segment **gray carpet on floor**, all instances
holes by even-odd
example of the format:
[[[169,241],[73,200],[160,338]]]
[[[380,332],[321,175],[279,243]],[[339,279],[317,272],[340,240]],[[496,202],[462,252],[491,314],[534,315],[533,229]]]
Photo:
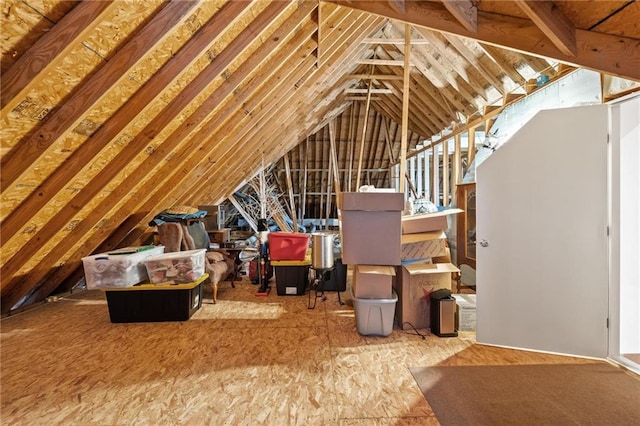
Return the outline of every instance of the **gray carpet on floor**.
[[[640,377],[606,363],[589,363],[585,364],[484,366],[416,367],[410,369],[420,389],[442,425],[603,425],[640,425]]]

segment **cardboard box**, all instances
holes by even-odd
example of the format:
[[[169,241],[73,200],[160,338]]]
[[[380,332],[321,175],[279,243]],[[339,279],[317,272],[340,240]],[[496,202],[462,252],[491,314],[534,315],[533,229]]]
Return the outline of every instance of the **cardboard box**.
[[[226,243],[230,241],[230,233],[231,229],[229,228],[224,228],[218,230],[208,231],[208,233],[210,238],[210,242],[217,243]]]
[[[344,264],[386,265],[401,265],[401,213],[404,207],[404,194],[400,193],[380,192],[346,192],[340,194],[339,200],[341,205],[342,231],[341,239],[342,245],[342,260]]]
[[[164,246],[157,246],[155,247],[146,246],[142,247],[129,247],[115,250],[111,252],[93,255],[82,258],[85,278],[87,289],[96,289],[108,287],[129,287],[144,281],[148,279],[147,271],[144,264],[144,260],[151,256],[159,255],[164,253]]]
[[[402,217],[402,234],[408,234],[437,231],[442,231],[448,229],[448,215],[457,214],[463,212],[463,210],[456,208],[451,208],[445,210],[432,213],[411,215]]]
[[[392,282],[395,275],[395,268],[391,266],[367,265],[356,265],[353,277],[353,293],[356,298],[367,299],[367,298],[390,299],[393,293],[392,288],[393,284]]]
[[[415,263],[398,267],[394,287],[399,299],[396,308],[396,319],[401,329],[411,329],[407,322],[412,324],[417,329],[430,328],[430,294],[434,291],[442,288],[451,289],[453,272],[459,272],[459,269],[450,263],[427,264],[423,263]]]
[[[446,234],[440,230],[434,232],[411,234],[403,234],[402,239],[401,260],[404,262],[408,261],[425,260],[446,254]]]
[[[457,306],[457,329],[460,331],[476,331],[476,294],[453,294],[452,296],[455,298]]]

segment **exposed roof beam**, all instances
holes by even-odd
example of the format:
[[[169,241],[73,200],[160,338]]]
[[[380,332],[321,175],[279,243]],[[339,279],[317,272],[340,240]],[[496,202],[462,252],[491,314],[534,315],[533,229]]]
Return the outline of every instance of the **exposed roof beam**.
[[[370,65],[379,65],[400,66],[404,66],[404,61],[402,60],[396,60],[376,59],[364,59],[355,61],[357,64]]]
[[[640,80],[640,49],[637,48],[639,40],[634,38],[607,34],[586,30],[576,29],[576,41],[577,51],[575,57],[566,55],[551,43],[546,43],[546,35],[530,20],[488,12],[478,11],[478,32],[469,31],[456,21],[441,3],[426,1],[412,1],[405,4],[406,13],[400,13],[384,2],[374,2],[362,0],[325,0],[347,7],[363,10],[375,14],[444,32],[455,34],[522,52],[551,58],[568,63],[635,80]]]
[[[470,0],[442,0],[442,2],[445,7],[468,31],[475,32],[477,31],[478,24],[477,19],[477,9],[474,3]]]
[[[4,116],[20,102],[36,78],[48,69],[52,69],[68,55],[70,51],[76,47],[78,42],[101,21],[101,17],[114,3],[102,1],[81,2],[67,14],[29,49],[26,53],[22,55],[10,69],[2,75],[0,91],[1,95],[2,115]]]
[[[40,185],[39,190],[30,194],[0,225],[0,229],[5,238],[10,238],[30,219],[26,212],[39,210],[46,204],[48,196],[52,196],[62,190],[65,184],[124,129],[130,117],[135,117],[137,113],[159,95],[188,66],[192,63],[212,45],[225,28],[224,24],[236,21],[248,5],[244,2],[230,3],[217,14],[181,49],[150,79],[150,83],[143,86],[115,113],[90,137],[90,143],[86,143],[73,153],[65,167],[60,167]],[[137,154],[132,148],[141,144],[146,145],[150,139],[156,136],[164,126],[154,123],[152,131],[139,133],[132,141],[128,142],[128,151],[132,158],[121,163],[126,164]],[[161,115],[165,116],[165,125],[183,109],[175,106],[175,101],[172,101],[173,108],[167,108]],[[81,196],[91,188],[97,191],[107,184],[110,177],[98,182],[92,181],[94,185],[89,185],[77,196]],[[186,103],[197,96],[197,92],[186,89],[181,97],[175,98]],[[146,36],[141,32],[136,38],[129,42],[133,45],[145,45]],[[208,72],[217,75],[217,71],[203,72],[197,78],[204,81]],[[118,172],[118,168],[110,168],[113,175]],[[118,70],[120,74],[126,75],[126,70]],[[54,226],[44,228],[51,232]],[[86,87],[87,91],[93,92],[92,87]],[[86,201],[77,203],[77,205],[84,205]],[[102,170],[103,175],[108,170]]]
[[[402,76],[396,75],[389,75],[375,74],[371,75],[367,74],[349,74],[344,76],[344,78],[349,79],[361,79],[384,80],[402,80],[403,78]]]
[[[460,53],[470,65],[471,65],[502,94],[505,94],[504,85],[482,62],[480,58],[476,57],[472,51],[466,46],[461,38],[444,33],[441,35],[450,43],[452,47]]]
[[[405,40],[400,38],[367,38],[362,41],[363,44],[387,44],[400,45],[404,45]],[[411,45],[417,45],[430,44],[429,40],[423,39],[413,39],[410,41]]]
[[[82,86],[58,109],[45,118],[44,124],[24,141],[19,144],[6,154],[0,162],[3,173],[0,177],[3,195],[25,171],[31,168],[32,164],[41,156],[48,152],[54,142],[77,124],[84,114],[104,96],[106,92],[122,79],[128,77],[127,73],[130,68],[152,52],[154,46],[170,35],[170,31],[165,30],[185,20],[197,5],[197,1],[168,2],[160,12],[153,17],[142,30],[97,71],[83,82]]]
[[[551,0],[539,0],[535,1],[529,0],[515,0],[515,2],[542,31],[564,55],[572,57],[576,57],[577,53],[576,36],[576,31],[574,26],[556,7]]]
[[[373,94],[390,94],[393,92],[389,89],[364,89],[350,88],[345,91],[345,92],[349,94],[359,94],[366,93],[369,91]]]
[[[230,74],[216,91],[171,134],[143,164],[134,171],[114,190],[76,227],[77,235],[90,232],[103,216],[108,215],[110,206],[115,206],[121,200],[127,199],[108,219],[117,223],[124,223],[117,230],[107,234],[108,229],[100,227],[94,233],[91,239],[78,246],[72,247],[74,251],[70,258],[78,259],[87,253],[93,252],[96,247],[106,236],[110,238],[101,244],[95,252],[103,252],[113,249],[127,235],[139,235],[140,229],[134,227],[140,223],[146,223],[150,219],[136,220],[128,227],[127,216],[129,211],[141,211],[153,215],[157,206],[174,205],[169,203],[164,205],[163,200],[171,194],[172,188],[179,187],[183,173],[172,164],[181,164],[187,156],[192,155],[201,159],[207,156],[200,153],[197,145],[188,147],[181,143],[191,135],[191,140],[204,141],[204,135],[214,130],[210,128],[202,128],[193,136],[193,130],[201,122],[206,120],[206,126],[216,120],[207,121],[215,107],[239,85],[278,46],[287,40],[286,35],[301,22],[301,16],[308,16],[315,7],[313,3],[307,2],[293,15],[234,72]],[[288,57],[303,50],[299,48],[302,43],[310,39],[312,33],[317,30],[316,23],[311,22],[300,30],[300,36],[296,43],[281,51],[284,56],[275,56],[276,63],[286,62]],[[70,262],[56,269],[48,280],[53,283],[58,282],[72,272],[77,265]],[[36,282],[53,268],[43,260],[24,282]],[[44,260],[53,262],[70,247],[62,247],[60,243]],[[310,57],[316,46],[316,42],[312,40],[307,42],[307,57],[310,61],[309,69],[315,67],[316,57]],[[130,196],[130,189],[134,184],[148,177],[150,178],[135,196]],[[261,32],[255,23],[245,31],[254,40]],[[244,96],[237,92],[233,99],[237,106],[242,104]],[[224,51],[215,58],[213,63],[226,62]],[[219,111],[216,119],[225,120],[229,116]],[[223,21],[230,25],[233,21],[229,15]],[[171,161],[163,161],[169,153],[173,156]],[[260,79],[251,83],[252,87],[260,84]],[[225,69],[228,63],[218,65],[220,69]],[[192,161],[186,167],[195,167]],[[230,2],[226,7],[233,6],[234,2]],[[219,20],[214,26],[221,26]],[[277,4],[272,7],[280,8]]]
[[[404,13],[405,11],[405,0],[388,0],[389,4],[396,10],[401,13]]]

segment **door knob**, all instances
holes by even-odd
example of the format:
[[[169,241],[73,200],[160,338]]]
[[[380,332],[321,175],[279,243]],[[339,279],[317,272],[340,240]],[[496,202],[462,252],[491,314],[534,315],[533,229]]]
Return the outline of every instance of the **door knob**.
[[[483,247],[487,247],[489,246],[489,242],[486,240],[482,239],[480,242],[480,246]]]

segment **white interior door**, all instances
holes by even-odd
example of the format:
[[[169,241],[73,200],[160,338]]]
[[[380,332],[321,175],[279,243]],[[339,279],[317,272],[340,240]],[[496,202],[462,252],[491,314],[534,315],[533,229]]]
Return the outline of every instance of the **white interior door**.
[[[604,358],[607,354],[608,275],[607,226],[607,157],[608,107],[604,105],[541,111],[483,163],[477,169],[477,282],[477,340],[481,343],[551,352]]]

